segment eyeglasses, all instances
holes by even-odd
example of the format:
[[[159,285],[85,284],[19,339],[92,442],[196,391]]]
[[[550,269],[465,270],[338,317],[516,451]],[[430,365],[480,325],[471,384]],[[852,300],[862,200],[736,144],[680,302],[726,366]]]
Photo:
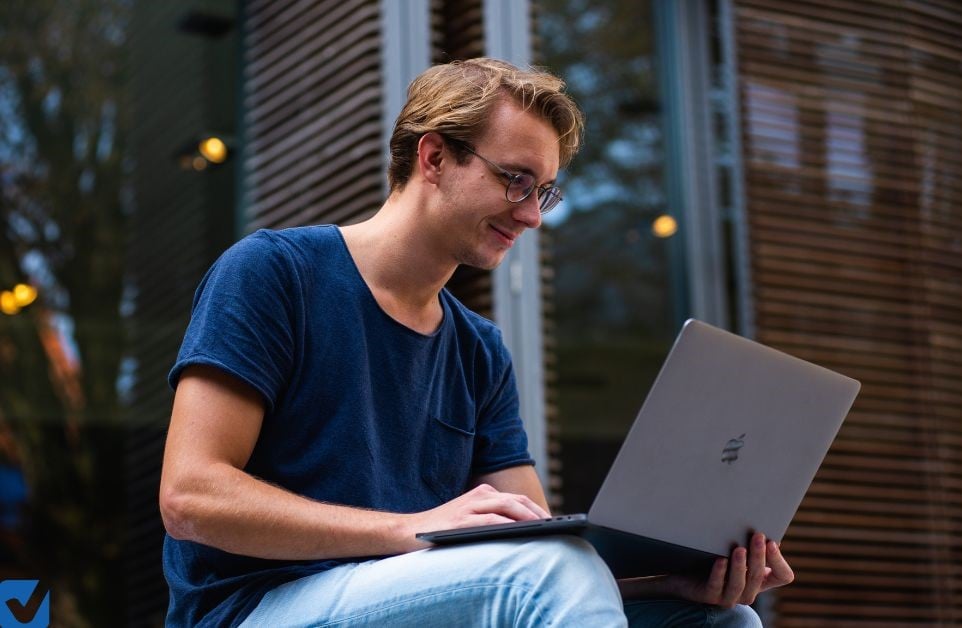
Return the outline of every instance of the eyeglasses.
[[[453,138],[446,138],[460,146],[489,165],[494,171],[507,179],[505,198],[512,203],[520,203],[527,199],[536,188],[540,212],[543,215],[550,211],[563,199],[560,188],[548,185],[537,186],[534,176],[527,173],[512,173],[481,155],[464,142]]]

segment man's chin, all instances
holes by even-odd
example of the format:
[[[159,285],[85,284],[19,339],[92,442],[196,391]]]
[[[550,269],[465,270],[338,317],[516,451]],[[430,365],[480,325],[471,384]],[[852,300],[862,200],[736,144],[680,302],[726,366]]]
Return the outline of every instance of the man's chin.
[[[462,257],[459,264],[488,271],[492,271],[496,268],[503,262],[506,252],[503,252],[497,255],[489,256],[472,255]]]

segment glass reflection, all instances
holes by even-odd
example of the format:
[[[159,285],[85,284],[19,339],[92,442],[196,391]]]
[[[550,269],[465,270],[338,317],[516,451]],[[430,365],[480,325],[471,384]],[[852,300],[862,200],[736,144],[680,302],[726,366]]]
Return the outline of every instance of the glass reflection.
[[[124,515],[122,438],[115,381],[126,342],[118,304],[122,280],[127,216],[122,199],[128,168],[124,161],[128,128],[123,101],[130,4],[123,0],[79,0],[75,2],[2,3],[0,10],[0,225],[0,285],[5,316],[0,318],[0,487],[0,568],[10,577],[40,579],[57,591],[51,597],[59,621],[67,625],[117,625],[124,610],[115,585],[120,578]]]
[[[541,62],[564,77],[587,117],[586,144],[559,184],[566,190],[565,202],[545,218],[545,245],[554,268],[553,297],[549,306],[556,324],[557,382],[557,404],[561,431],[562,496],[565,511],[586,511],[660,365],[674,332],[668,264],[671,238],[658,237],[651,227],[667,211],[663,177],[663,143],[660,104],[656,80],[650,3],[637,1],[543,0],[540,4]]]

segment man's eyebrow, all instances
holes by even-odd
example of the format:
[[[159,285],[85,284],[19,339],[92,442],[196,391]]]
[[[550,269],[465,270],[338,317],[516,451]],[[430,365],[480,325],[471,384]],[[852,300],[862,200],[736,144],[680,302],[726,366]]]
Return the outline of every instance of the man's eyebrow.
[[[536,174],[529,168],[519,164],[508,163],[506,164],[498,164],[504,169],[515,174],[527,174],[534,177],[537,182]],[[555,178],[540,185],[550,185],[552,186],[556,183],[557,179]]]

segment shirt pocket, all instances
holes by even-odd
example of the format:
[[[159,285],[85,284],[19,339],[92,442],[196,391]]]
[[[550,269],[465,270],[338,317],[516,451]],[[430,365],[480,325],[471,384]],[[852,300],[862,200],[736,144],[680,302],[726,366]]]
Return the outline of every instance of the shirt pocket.
[[[453,421],[432,417],[427,430],[425,448],[426,458],[422,478],[442,504],[463,494],[466,489],[470,474],[475,434],[475,430],[453,424]]]

